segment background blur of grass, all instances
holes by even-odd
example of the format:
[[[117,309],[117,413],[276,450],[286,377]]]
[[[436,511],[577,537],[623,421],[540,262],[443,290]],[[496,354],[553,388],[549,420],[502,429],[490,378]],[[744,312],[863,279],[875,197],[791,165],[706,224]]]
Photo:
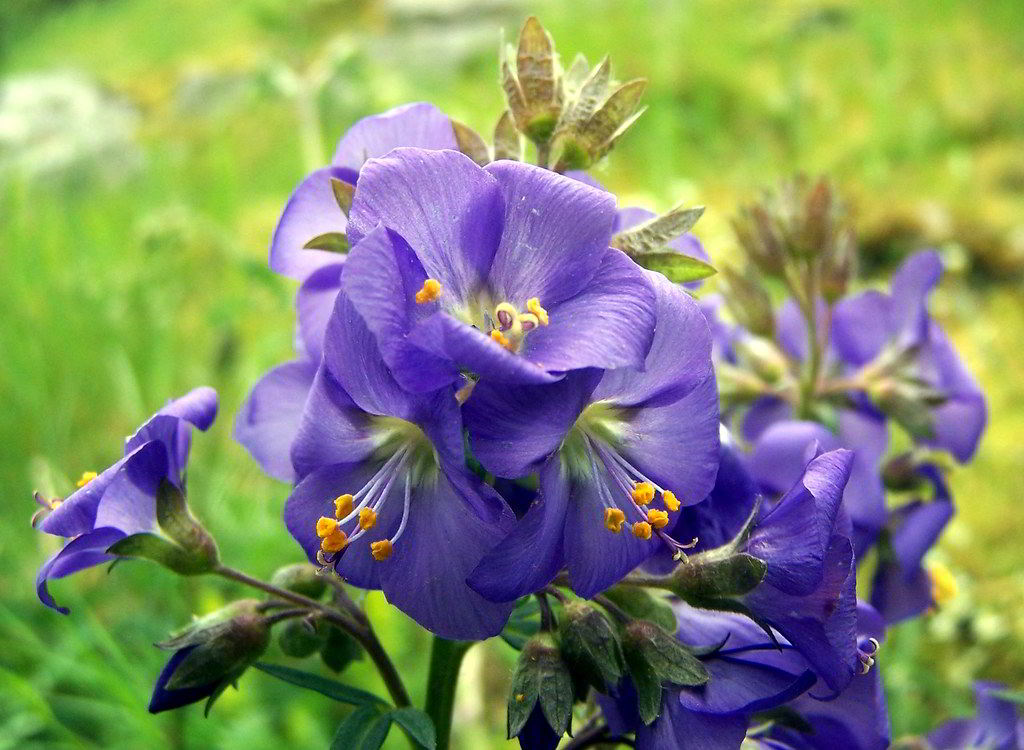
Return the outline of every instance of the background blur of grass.
[[[990,396],[992,423],[976,462],[953,476],[960,512],[939,552],[961,582],[961,596],[947,610],[894,631],[882,654],[896,733],[921,731],[969,706],[969,681],[980,676],[1024,684],[1024,479],[1024,390],[1019,349],[1024,333],[1024,5],[1017,0],[964,3],[930,0],[811,3],[601,1],[570,3],[302,0],[5,0],[0,11],[0,77],[52,71],[80,72],[128,111],[127,138],[113,141],[101,161],[35,171],[3,147],[6,123],[0,124],[0,641],[0,748],[325,748],[341,714],[336,704],[249,673],[204,721],[198,708],[150,718],[144,706],[164,656],[150,645],[170,629],[240,593],[219,581],[181,579],[140,563],[87,573],[53,588],[73,613],[64,619],[37,604],[31,582],[52,541],[29,530],[33,489],[64,495],[82,469],[101,469],[117,455],[120,439],[167,398],[204,382],[221,391],[222,416],[211,432],[196,439],[189,482],[195,510],[220,539],[225,560],[260,576],[299,556],[278,519],[287,488],[264,477],[229,436],[233,414],[257,374],[291,354],[293,285],[265,269],[266,244],[279,210],[320,147],[323,156],[354,119],[407,100],[427,99],[484,131],[500,112],[495,59],[502,27],[510,37],[528,11],[539,13],[565,55],[611,53],[620,77],[648,76],[650,109],[598,177],[620,193],[664,209],[680,198],[710,206],[697,231],[717,259],[734,253],[726,218],[763,184],[797,170],[830,172],[853,200],[871,269],[881,269],[915,245],[938,244],[951,268],[935,307]],[[471,652],[455,723],[460,747],[503,746],[505,668],[511,651],[500,643]],[[414,694],[422,697],[426,639],[374,594],[370,604]],[[318,76],[316,132],[302,131],[303,82]],[[71,121],[89,131],[82,138],[110,136],[111,119]],[[357,663],[347,678],[379,691],[371,669]]]

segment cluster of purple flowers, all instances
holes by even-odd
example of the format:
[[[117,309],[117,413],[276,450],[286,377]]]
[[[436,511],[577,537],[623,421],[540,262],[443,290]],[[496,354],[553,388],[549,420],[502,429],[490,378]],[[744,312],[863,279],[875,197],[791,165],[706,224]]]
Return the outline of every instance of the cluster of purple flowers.
[[[720,320],[713,302],[698,305],[689,292],[613,247],[613,235],[652,216],[637,208],[618,208],[615,197],[588,178],[503,159],[481,166],[459,151],[450,119],[429,104],[413,104],[358,122],[341,141],[330,166],[310,174],[295,190],[272,237],[270,265],[298,281],[296,358],[272,369],[253,388],[235,422],[235,435],[269,474],[293,485],[284,510],[285,524],[312,563],[357,587],[382,590],[388,601],[441,638],[475,640],[500,634],[518,600],[558,584],[589,600],[630,577],[671,591],[678,639],[699,661],[708,679],[691,685],[658,678],[662,706],[654,719],[639,710],[636,675],[605,686],[599,700],[610,738],[635,732],[636,747],[738,748],[744,740],[763,748],[884,748],[889,729],[875,657],[886,625],[934,605],[935,580],[922,567],[922,557],[953,513],[949,491],[932,453],[905,458],[905,484],[929,495],[887,510],[882,476],[889,421],[880,400],[899,398],[910,385],[935,396],[920,446],[969,460],[985,423],[984,399],[925,306],[941,270],[934,253],[913,256],[895,276],[890,295],[869,291],[836,303],[829,316],[824,363],[840,393],[833,430],[797,417],[790,401],[764,394],[741,412],[720,414],[714,360],[738,367],[749,332]],[[164,481],[182,488],[191,427],[208,428],[216,410],[216,394],[200,388],[159,411],[127,443],[124,457],[51,509],[39,528],[71,540],[39,571],[39,598],[54,607],[46,582],[109,559],[112,543],[155,526],[154,496]],[[794,362],[808,357],[810,331],[788,304],[777,314],[777,345]],[[538,706],[518,734],[525,748],[555,747],[562,732]],[[870,604],[856,601],[856,563],[872,549],[881,550]],[[689,234],[674,238],[671,250],[705,259],[699,243]],[[786,708],[811,727],[757,719]],[[752,580],[737,582],[739,564],[756,571]]]

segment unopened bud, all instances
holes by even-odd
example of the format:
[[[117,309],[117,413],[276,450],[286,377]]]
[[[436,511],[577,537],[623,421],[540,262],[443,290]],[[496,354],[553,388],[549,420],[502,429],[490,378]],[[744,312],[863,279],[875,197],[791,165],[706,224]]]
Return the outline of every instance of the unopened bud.
[[[539,706],[548,724],[558,737],[568,730],[574,698],[574,692],[571,674],[550,634],[542,633],[531,638],[525,645],[521,653],[511,685],[507,710],[509,738],[519,735],[533,711],[535,704]]]
[[[743,361],[748,364],[754,372],[768,383],[774,383],[780,380],[789,370],[789,362],[781,350],[770,340],[757,336],[750,336],[739,339],[734,345]]]
[[[595,608],[582,602],[572,602],[564,607],[559,627],[559,637],[562,655],[573,670],[573,674],[599,691],[607,692],[617,684],[623,673],[624,664],[618,634],[605,615]]]
[[[313,566],[307,563],[296,563],[279,568],[274,573],[270,581],[272,585],[318,600],[324,593],[326,586],[324,579]]]

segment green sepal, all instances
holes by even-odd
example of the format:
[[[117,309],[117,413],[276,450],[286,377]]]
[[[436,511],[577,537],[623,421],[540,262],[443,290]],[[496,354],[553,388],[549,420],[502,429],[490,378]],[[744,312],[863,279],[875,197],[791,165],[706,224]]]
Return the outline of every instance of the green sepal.
[[[671,634],[654,624],[644,621],[634,621],[626,626],[623,641],[624,650],[633,654],[633,663],[640,659],[649,666],[660,682],[692,687],[705,684],[709,680],[709,675],[703,663],[692,654],[684,645]]]
[[[764,578],[767,567],[763,561],[743,552],[721,557],[713,556],[714,550],[706,559],[699,556],[691,556],[686,563],[679,565],[671,575],[670,590],[691,604],[711,599],[743,596],[758,586]]]
[[[349,183],[334,177],[330,177],[330,183],[334,197],[340,209],[347,217],[351,208],[354,196],[355,186]]]
[[[674,632],[677,626],[676,618],[671,607],[663,600],[656,597],[646,590],[635,586],[619,585],[606,590],[603,595],[625,612],[635,618],[655,623],[667,631]]]
[[[353,637],[339,628],[328,625],[326,629],[326,638],[321,651],[321,659],[328,668],[335,672],[341,672],[354,661],[363,659],[363,649]]]
[[[623,674],[624,662],[620,640],[616,629],[601,611],[583,602],[572,602],[564,607],[559,626],[559,638],[562,655],[570,666],[574,676],[578,675],[597,690],[607,692],[619,682]]]
[[[490,162],[490,154],[485,141],[477,132],[465,124],[453,119],[451,121],[453,132],[459,151],[469,157],[480,166],[484,166]]]
[[[120,557],[146,559],[157,563],[179,574],[188,576],[205,574],[214,569],[215,565],[203,557],[198,557],[175,544],[155,534],[144,532],[123,538],[106,549],[106,553]]]
[[[348,252],[350,246],[345,233],[337,232],[329,232],[317,236],[311,239],[304,244],[304,249],[314,249],[344,254]]]
[[[523,161],[523,147],[520,135],[515,125],[514,119],[510,111],[506,110],[499,118],[496,124],[493,136],[494,148],[494,160],[510,160]]]
[[[539,604],[536,598],[532,596],[527,596],[518,601],[509,618],[500,636],[508,645],[517,650],[522,650],[528,640],[538,632],[540,628]]]
[[[507,719],[507,735],[510,739],[520,733],[535,705],[539,704],[548,723],[557,736],[565,733],[569,727],[574,694],[571,674],[549,634],[543,633],[529,640],[521,653],[513,679],[508,700]]]
[[[714,275],[717,271],[715,267],[699,259],[677,252],[654,252],[641,254],[633,257],[635,262],[646,269],[662,273],[670,282],[682,284],[701,280]]]
[[[638,714],[646,726],[650,724],[660,715],[662,690],[661,684],[653,668],[637,650],[624,646],[624,657],[636,690]]]
[[[326,627],[321,624],[302,619],[292,619],[283,623],[278,627],[277,642],[283,653],[294,658],[307,658],[322,649],[327,639]]]

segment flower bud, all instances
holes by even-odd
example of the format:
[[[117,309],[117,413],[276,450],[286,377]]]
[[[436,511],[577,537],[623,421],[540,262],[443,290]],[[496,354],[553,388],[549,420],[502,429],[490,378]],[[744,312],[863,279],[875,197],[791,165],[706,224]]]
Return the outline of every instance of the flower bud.
[[[741,596],[751,591],[759,585],[765,576],[766,566],[762,560],[745,553],[718,555],[719,550],[713,550],[709,553],[690,556],[685,563],[678,566],[671,575],[668,588],[679,597],[696,606],[709,601]]]
[[[537,705],[554,734],[558,737],[568,731],[574,694],[571,674],[550,634],[542,633],[528,640],[520,655],[512,682],[508,701],[507,720],[508,738],[518,736],[523,730]]]
[[[768,339],[760,337],[742,337],[734,345],[743,361],[749,365],[752,371],[768,383],[777,383],[789,370],[789,362],[776,344]]]
[[[260,601],[253,599],[236,601],[220,610],[195,621],[158,647],[175,651],[157,680],[149,707],[150,712],[157,713],[207,699],[207,713],[215,699],[249,667],[268,648],[270,637],[270,627],[266,619],[259,611]]]
[[[281,624],[278,629],[278,645],[286,655],[298,658],[305,658],[322,649],[327,639],[327,628],[318,622],[302,619],[291,619]]]
[[[275,586],[318,600],[323,594],[326,588],[326,583],[313,566],[307,563],[296,563],[279,568],[273,574],[270,583]]]
[[[758,336],[770,338],[774,335],[775,320],[770,297],[766,291],[751,273],[741,273],[725,266],[721,271],[724,300],[729,311],[741,327]]]
[[[702,662],[698,659],[675,637],[654,623],[644,620],[637,620],[625,625],[623,636],[623,653],[637,692],[637,705],[641,718],[645,724],[650,724],[657,716],[661,707],[662,685],[697,686],[707,683],[709,675]]]
[[[582,602],[573,602],[565,605],[559,625],[559,638],[562,655],[576,676],[599,691],[607,692],[617,684],[623,673],[624,664],[618,634],[604,614],[595,608]]]

